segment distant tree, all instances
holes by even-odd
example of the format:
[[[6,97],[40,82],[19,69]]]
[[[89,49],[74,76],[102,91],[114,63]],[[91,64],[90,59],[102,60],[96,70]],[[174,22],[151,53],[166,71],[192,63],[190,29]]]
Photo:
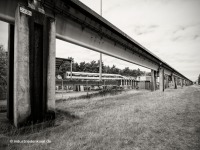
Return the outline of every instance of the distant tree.
[[[90,71],[88,72],[98,73],[99,71],[99,63],[93,60],[93,61],[90,62]]]
[[[200,86],[200,73],[198,79],[198,83]]]
[[[66,72],[67,71],[71,71],[71,66],[70,62],[67,62],[63,63],[60,67],[56,69],[56,75],[62,75],[60,76],[64,77],[64,75]],[[76,69],[76,67],[73,62],[72,66],[72,70],[75,71]],[[71,59],[74,63],[74,58],[70,57],[66,58],[69,59]]]
[[[125,67],[122,71],[122,75],[126,76],[130,76],[131,72],[132,71],[128,68],[130,67]]]
[[[6,86],[4,85],[7,85],[7,67],[8,69],[7,61],[8,63],[7,59],[8,60],[7,56],[7,52],[5,50],[3,45],[0,45],[0,83],[3,84],[2,86],[0,85],[1,86],[0,89],[4,91],[5,89],[6,91]]]

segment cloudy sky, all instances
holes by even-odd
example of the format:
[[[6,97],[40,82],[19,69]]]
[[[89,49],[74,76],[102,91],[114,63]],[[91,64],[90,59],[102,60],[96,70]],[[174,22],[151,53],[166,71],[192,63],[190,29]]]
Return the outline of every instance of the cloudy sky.
[[[102,13],[103,11],[103,17],[123,31],[167,63],[190,79],[195,81],[200,73],[200,16],[199,18],[200,10],[200,0],[102,0],[103,2]],[[66,43],[56,39],[56,57],[74,57],[76,62],[96,60],[96,62],[99,58],[99,53]],[[109,65],[113,64],[120,68],[129,67],[137,70],[138,66],[103,55],[104,64]],[[100,10],[100,0],[82,0],[80,1],[89,7],[99,14]],[[6,44],[4,32],[6,32],[6,28],[0,22],[0,43]],[[144,70],[146,69],[142,68],[140,69]]]
[[[165,61],[174,68],[179,71],[187,77],[192,80],[196,80],[200,72],[200,4],[200,0],[102,0],[103,3],[102,10],[103,17],[119,28],[141,44],[155,54],[160,58]],[[73,48],[70,50],[70,54],[76,55],[75,60],[78,61],[87,60],[98,59],[99,57],[98,53],[91,51],[83,49],[76,48],[76,52]],[[131,68],[139,68],[137,66],[103,55],[103,60],[105,64],[114,64],[121,68],[128,66]],[[81,0],[83,3],[98,13],[100,12],[100,0]],[[64,52],[61,51],[62,47],[61,41],[57,41],[57,49],[60,49],[56,56],[63,56]],[[88,55],[82,55],[84,51]],[[71,48],[71,45],[68,47]]]

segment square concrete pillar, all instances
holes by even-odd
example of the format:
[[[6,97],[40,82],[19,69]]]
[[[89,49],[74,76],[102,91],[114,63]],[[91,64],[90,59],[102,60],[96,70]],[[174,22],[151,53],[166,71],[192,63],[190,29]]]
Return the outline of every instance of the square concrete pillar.
[[[176,77],[172,75],[172,80],[174,88],[175,89],[177,89],[177,84]]]
[[[165,77],[165,88],[169,88],[169,78],[167,74]]]
[[[41,13],[24,6],[19,5],[16,10],[15,17],[15,28],[14,51],[14,115],[14,123],[16,127],[22,126],[28,123],[36,123],[41,122],[47,119],[51,119],[55,118],[55,20]]]
[[[156,89],[156,71],[152,70],[151,71],[151,91],[155,91]]]
[[[177,79],[178,81],[177,77],[174,77],[174,89],[177,89]]]
[[[183,79],[180,79],[181,87],[183,87]]]
[[[165,69],[161,68],[159,70],[159,87],[160,91],[164,91],[164,70]]]

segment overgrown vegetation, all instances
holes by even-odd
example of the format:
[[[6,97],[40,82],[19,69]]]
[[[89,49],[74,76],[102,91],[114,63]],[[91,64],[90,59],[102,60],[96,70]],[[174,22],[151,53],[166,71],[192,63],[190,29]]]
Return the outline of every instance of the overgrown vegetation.
[[[8,65],[7,67],[8,64],[7,61],[8,63],[7,58],[8,60],[7,56],[7,52],[5,50],[3,45],[0,45],[0,96],[1,98],[1,94],[5,93],[7,88],[7,69]]]
[[[106,90],[102,90],[98,92],[94,93],[88,93],[87,95],[83,95],[76,97],[71,97],[67,99],[59,99],[55,101],[59,102],[61,101],[65,101],[68,100],[66,101],[74,100],[85,99],[89,99],[97,97],[111,96],[120,94],[126,90],[122,89],[104,89]]]

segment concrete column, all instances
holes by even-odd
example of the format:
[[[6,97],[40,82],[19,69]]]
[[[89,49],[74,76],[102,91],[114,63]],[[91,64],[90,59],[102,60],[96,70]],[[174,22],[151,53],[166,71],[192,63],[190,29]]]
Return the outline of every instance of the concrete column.
[[[169,78],[167,74],[166,76],[165,83],[165,85],[166,83],[165,88],[169,88]]]
[[[180,85],[180,78],[177,77],[177,86]]]
[[[37,123],[46,120],[55,118],[55,21],[51,18],[44,15],[44,14],[31,9],[25,6],[18,6],[16,11],[15,18],[15,23],[14,60],[14,123],[17,128],[31,122],[32,123]]]
[[[151,71],[151,91],[155,91],[156,89],[156,71],[152,70]]]
[[[165,69],[161,68],[159,70],[159,87],[160,91],[164,91],[164,70]]]
[[[182,88],[183,86],[183,79],[180,79],[181,85]]]
[[[176,77],[174,76],[172,76],[172,80],[174,88],[175,89],[177,89],[177,84]]]
[[[176,77],[174,77],[174,82],[175,80],[174,84],[174,88],[177,89],[177,82],[178,78]]]
[[[133,90],[133,78],[131,81],[131,86]]]

